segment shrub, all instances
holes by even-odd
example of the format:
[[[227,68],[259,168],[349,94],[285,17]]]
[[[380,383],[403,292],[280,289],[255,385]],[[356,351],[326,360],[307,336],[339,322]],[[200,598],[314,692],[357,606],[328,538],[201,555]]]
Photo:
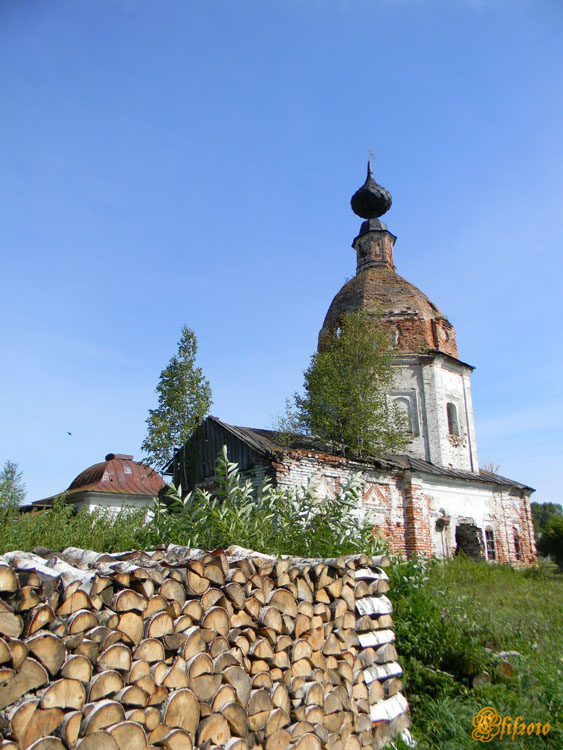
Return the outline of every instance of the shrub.
[[[69,546],[73,546],[107,552],[122,551],[134,548],[142,548],[147,542],[147,528],[145,524],[146,509],[123,510],[117,514],[107,511],[97,511],[90,513],[85,507],[77,512],[74,506],[65,502],[63,497],[56,500],[52,508],[44,510],[21,514],[17,508],[6,508],[0,511],[0,553],[12,550],[30,551],[39,546],[44,546],[57,552]]]
[[[325,557],[362,552],[373,552],[384,548],[384,543],[373,534],[372,524],[360,514],[361,482],[355,477],[336,497],[320,499],[312,487],[304,491],[275,489],[267,480],[258,492],[254,491],[249,481],[241,482],[237,465],[229,461],[225,447],[216,465],[216,485],[211,492],[198,489],[181,498],[181,488],[170,487],[166,502],[158,505],[150,530],[153,543],[175,543],[207,549],[235,544],[270,554],[288,554],[298,556]]]

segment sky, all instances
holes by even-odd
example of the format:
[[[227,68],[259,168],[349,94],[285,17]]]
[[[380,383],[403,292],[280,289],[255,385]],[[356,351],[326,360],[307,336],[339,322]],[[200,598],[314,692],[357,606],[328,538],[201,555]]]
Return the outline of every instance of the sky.
[[[299,389],[330,301],[356,269],[352,242],[361,224],[348,205],[352,193],[363,183],[369,147],[375,152],[375,179],[392,193],[393,205],[384,220],[394,234],[397,271],[425,292],[456,328],[460,359],[475,366],[472,387],[479,457],[500,464],[500,473],[536,488],[535,500],[562,502],[563,408],[561,327],[563,206],[563,77],[562,62],[563,2],[555,0],[0,0],[0,249],[0,466],[8,459],[19,463],[30,501],[64,490],[79,472],[115,451],[138,457],[160,372],[174,353],[184,323],[198,338],[198,362],[213,386],[213,414],[228,423],[269,428],[283,409],[286,397]]]

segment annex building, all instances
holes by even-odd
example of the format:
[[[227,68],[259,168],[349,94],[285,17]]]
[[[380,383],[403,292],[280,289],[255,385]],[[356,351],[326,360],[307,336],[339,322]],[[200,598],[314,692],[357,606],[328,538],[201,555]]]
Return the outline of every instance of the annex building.
[[[312,438],[300,436],[282,446],[275,432],[229,425],[209,416],[167,467],[175,482],[185,489],[212,484],[216,457],[227,444],[229,459],[238,463],[243,476],[258,486],[267,475],[278,487],[315,485],[319,498],[336,493],[356,473],[365,481],[361,508],[373,522],[375,529],[387,538],[393,551],[411,555],[420,553],[448,556],[460,549],[473,558],[518,564],[534,562],[536,553],[530,505],[531,487],[479,468],[470,381],[473,367],[459,358],[455,330],[437,306],[426,295],[396,272],[394,257],[395,238],[380,218],[391,206],[391,194],[375,182],[369,163],[366,182],[351,198],[352,210],[365,220],[352,244],[357,256],[356,273],[333,298],[320,331],[319,343],[329,330],[337,328],[344,313],[361,310],[375,319],[378,314],[389,328],[394,349],[395,384],[388,396],[406,415],[412,440],[405,454],[363,460],[332,454]]]

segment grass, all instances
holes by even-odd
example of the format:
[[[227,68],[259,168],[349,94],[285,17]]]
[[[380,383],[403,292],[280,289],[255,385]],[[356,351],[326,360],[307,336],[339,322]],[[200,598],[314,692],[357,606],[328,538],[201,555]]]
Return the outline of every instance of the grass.
[[[56,551],[72,546],[100,551],[113,552],[144,548],[148,542],[148,528],[145,523],[146,509],[121,511],[117,514],[99,511],[90,514],[85,508],[76,513],[73,505],[65,504],[63,500],[57,500],[51,509],[20,514],[16,508],[0,508],[0,554],[14,550],[31,551],[36,547],[43,546]]]
[[[405,673],[404,685],[411,706],[412,732],[421,750],[438,747],[444,750],[456,750],[486,746],[490,748],[563,748],[563,731],[560,720],[563,703],[563,576],[552,566],[521,570],[456,558],[444,564],[412,562],[396,566],[393,572],[395,616],[398,650]],[[549,722],[551,729],[545,737],[527,736],[496,738],[486,744],[472,739],[472,717],[488,705],[504,716],[522,716],[524,723]],[[520,656],[509,657],[515,671],[511,678],[503,677],[498,671],[499,651],[516,651]],[[472,686],[474,677],[484,671],[489,673],[492,682],[477,688]]]

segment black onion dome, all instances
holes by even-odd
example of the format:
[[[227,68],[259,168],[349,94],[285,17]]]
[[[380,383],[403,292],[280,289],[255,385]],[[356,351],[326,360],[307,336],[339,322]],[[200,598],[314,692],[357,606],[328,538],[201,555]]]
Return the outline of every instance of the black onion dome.
[[[374,219],[382,215],[388,211],[391,205],[392,201],[390,193],[384,188],[375,182],[372,171],[371,161],[368,161],[368,168],[366,180],[363,186],[355,192],[351,199],[351,206],[354,213],[359,216],[365,219]]]

